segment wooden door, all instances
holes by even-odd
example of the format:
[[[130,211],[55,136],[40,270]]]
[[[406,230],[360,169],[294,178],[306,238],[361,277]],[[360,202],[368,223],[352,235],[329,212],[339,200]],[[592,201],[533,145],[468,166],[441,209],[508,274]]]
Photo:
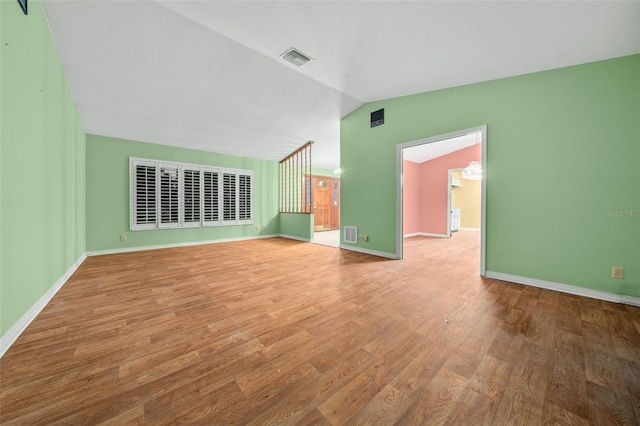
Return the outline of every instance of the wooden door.
[[[329,178],[313,176],[313,202],[314,224],[314,231],[322,231],[331,230],[331,183]]]

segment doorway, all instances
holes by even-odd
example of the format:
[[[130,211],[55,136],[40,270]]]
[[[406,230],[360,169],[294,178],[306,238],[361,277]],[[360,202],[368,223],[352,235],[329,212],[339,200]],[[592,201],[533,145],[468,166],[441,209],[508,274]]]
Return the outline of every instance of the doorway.
[[[314,214],[314,232],[318,232],[339,230],[340,224],[340,183],[339,178],[327,176],[315,175],[311,175],[307,180],[303,186],[304,190],[303,199],[308,200],[311,204],[311,213]],[[311,191],[311,197],[307,199],[307,195],[309,190]]]
[[[448,169],[448,203],[447,210],[449,213],[448,234],[450,238],[453,233],[462,230],[480,231],[481,225],[481,181],[477,180],[467,179],[462,176],[463,168]]]
[[[397,145],[397,193],[396,250],[397,258],[402,259],[403,253],[404,236],[419,236],[451,238],[451,207],[450,203],[451,181],[449,170],[456,167],[465,167],[472,161],[471,154],[475,155],[482,166],[486,165],[486,143],[487,125],[477,127]],[[485,275],[486,271],[485,251],[486,247],[485,231],[486,225],[486,180],[483,173],[478,180],[481,188],[480,213],[480,275]],[[418,163],[433,160],[433,165],[438,164],[440,169],[419,167],[415,161],[407,160],[407,156],[422,152],[428,153],[427,161],[416,160]],[[418,176],[428,182],[417,190],[411,184]],[[452,165],[451,160],[458,157],[467,160],[467,164]],[[426,209],[436,209],[437,214],[432,216]],[[420,227],[412,227],[414,223],[421,223]],[[437,190],[438,196],[432,195]],[[422,226],[425,222],[429,226]]]

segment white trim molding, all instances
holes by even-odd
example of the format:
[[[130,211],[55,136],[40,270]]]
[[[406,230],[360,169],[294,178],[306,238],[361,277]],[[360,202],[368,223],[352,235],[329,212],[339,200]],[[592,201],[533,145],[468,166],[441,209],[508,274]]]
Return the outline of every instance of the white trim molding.
[[[362,253],[391,259],[398,260],[399,258],[397,254],[373,250],[366,249],[358,247],[347,245],[340,245],[339,248],[342,249],[358,252]]]
[[[67,281],[84,261],[88,255],[85,253],[76,261],[54,285],[14,324],[0,339],[0,359],[11,346],[58,292]]]
[[[306,242],[311,242],[311,239],[297,236],[286,234],[278,234],[280,235],[275,235],[283,238],[296,240]]]
[[[403,259],[403,173],[403,149],[412,147],[441,141],[467,135],[474,133],[480,133],[482,141],[481,162],[483,169],[483,174],[481,182],[481,225],[480,270],[480,275],[485,276],[486,272],[486,212],[487,208],[486,204],[487,180],[487,123],[476,127],[403,143],[396,145],[396,253],[393,258],[399,259]],[[447,214],[448,229],[450,229],[450,218]]]
[[[486,271],[485,277],[495,279],[547,289],[575,295],[587,297],[617,303],[621,303],[640,307],[640,297],[637,297],[612,293],[564,284],[525,277],[518,276],[496,272]]]
[[[130,247],[118,249],[111,249],[91,251],[87,252],[87,256],[95,256],[102,255],[123,253],[169,248],[173,248],[190,246],[199,245],[219,243],[250,240],[257,239],[280,237],[280,234],[268,234],[270,235],[265,235],[249,237],[245,237],[211,240],[206,240],[193,242],[175,243],[158,245]]]
[[[446,234],[429,233],[421,232],[417,232],[415,233],[407,234],[403,235],[403,238],[409,238],[417,236],[433,237],[444,238],[449,238],[450,236]]]

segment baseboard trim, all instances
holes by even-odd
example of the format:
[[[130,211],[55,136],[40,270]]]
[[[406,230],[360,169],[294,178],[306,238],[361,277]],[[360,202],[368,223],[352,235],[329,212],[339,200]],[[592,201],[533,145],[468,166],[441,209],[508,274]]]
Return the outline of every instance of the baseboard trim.
[[[485,277],[507,281],[547,289],[580,296],[603,300],[616,303],[621,303],[640,307],[640,298],[638,297],[623,295],[585,288],[564,284],[525,277],[518,276],[496,272],[487,271]]]
[[[357,252],[386,258],[396,260],[400,258],[395,253],[391,253],[373,250],[366,249],[354,246],[343,245],[341,244],[338,248]]]
[[[310,242],[311,240],[312,239],[297,236],[286,234],[278,234],[280,235],[275,235],[284,238],[296,240],[306,242]]]
[[[183,247],[190,246],[239,241],[258,239],[279,237],[281,234],[268,234],[270,235],[265,235],[249,237],[244,237],[213,240],[207,240],[191,242],[166,244],[149,246],[145,246],[131,247],[119,249],[111,249],[92,251],[87,252],[87,256],[97,256],[102,255],[124,253],[159,249]]]
[[[62,287],[84,261],[88,255],[85,253],[75,262],[53,286],[5,333],[0,339],[0,359],[11,346],[38,315]]]
[[[403,238],[408,238],[417,236],[434,237],[445,238],[449,238],[449,235],[445,234],[429,233],[421,232],[417,232],[415,233],[407,234],[403,235]]]

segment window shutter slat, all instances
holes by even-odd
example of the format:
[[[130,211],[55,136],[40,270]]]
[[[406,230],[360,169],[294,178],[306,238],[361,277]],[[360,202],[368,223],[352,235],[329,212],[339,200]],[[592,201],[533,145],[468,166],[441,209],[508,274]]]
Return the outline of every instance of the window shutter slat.
[[[223,221],[232,221],[236,220],[236,175],[229,173],[223,173]]]
[[[156,219],[155,194],[156,190],[155,167],[144,165],[136,165],[135,169],[136,185],[135,202],[136,206],[135,223],[139,225],[155,223]]]
[[[204,220],[208,222],[217,222],[219,219],[219,176],[217,172],[210,171],[206,171],[203,173],[204,177]]]
[[[251,213],[252,209],[251,202],[251,176],[240,174],[239,177],[238,197],[239,199],[239,220],[247,220],[251,219]]]
[[[193,223],[200,222],[200,174],[199,170],[192,170],[184,169],[184,192],[183,196],[184,202],[184,222]]]
[[[163,224],[177,224],[179,219],[178,214],[179,207],[178,192],[178,167],[165,167],[161,167],[160,186],[160,203],[161,209],[160,222]]]

